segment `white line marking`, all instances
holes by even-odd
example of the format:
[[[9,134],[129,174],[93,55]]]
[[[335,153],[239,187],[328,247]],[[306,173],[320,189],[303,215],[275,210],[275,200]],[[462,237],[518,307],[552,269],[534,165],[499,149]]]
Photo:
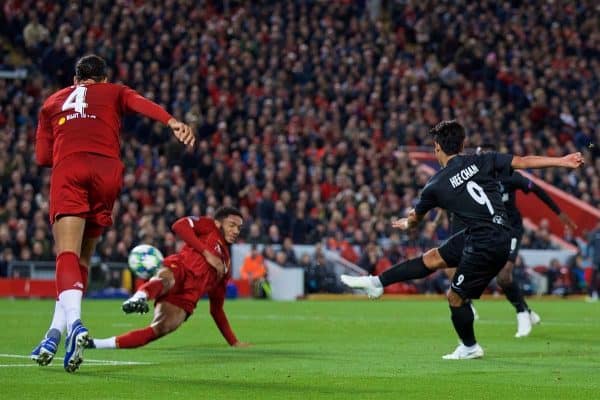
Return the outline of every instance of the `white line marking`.
[[[106,360],[90,359],[86,358],[83,360],[87,363],[102,365],[153,365],[154,363],[145,362],[125,361],[110,360]],[[7,354],[0,354],[0,357],[9,358],[26,359],[30,359],[30,356],[23,355]],[[0,364],[0,367],[11,366],[25,366],[25,364]],[[27,364],[27,366],[35,366],[37,365],[31,364]]]

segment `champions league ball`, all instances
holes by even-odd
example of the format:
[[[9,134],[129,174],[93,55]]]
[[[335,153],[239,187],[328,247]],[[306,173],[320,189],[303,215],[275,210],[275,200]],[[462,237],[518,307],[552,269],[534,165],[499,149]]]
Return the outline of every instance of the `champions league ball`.
[[[137,277],[147,280],[147,279],[151,278],[162,265],[164,257],[158,249],[152,246],[144,244],[141,244],[132,249],[128,258],[128,263],[129,267]]]

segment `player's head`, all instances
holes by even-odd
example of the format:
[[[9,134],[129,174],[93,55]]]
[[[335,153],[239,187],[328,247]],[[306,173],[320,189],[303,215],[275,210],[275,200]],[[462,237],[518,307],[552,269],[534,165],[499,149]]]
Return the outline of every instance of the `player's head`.
[[[433,134],[434,145],[434,149],[436,157],[440,163],[447,157],[460,153],[462,150],[465,137],[465,131],[463,126],[455,120],[447,120],[439,123],[430,130],[430,134]]]
[[[79,59],[76,63],[74,81],[76,84],[87,80],[92,80],[96,82],[107,82],[107,65],[104,59],[96,55],[87,55]]]
[[[225,240],[229,244],[234,244],[240,233],[243,222],[243,216],[237,208],[231,207],[221,207],[215,211],[214,219],[217,226],[221,231]]]
[[[498,151],[497,150],[497,146],[493,143],[489,142],[485,142],[476,148],[476,154],[481,154]]]

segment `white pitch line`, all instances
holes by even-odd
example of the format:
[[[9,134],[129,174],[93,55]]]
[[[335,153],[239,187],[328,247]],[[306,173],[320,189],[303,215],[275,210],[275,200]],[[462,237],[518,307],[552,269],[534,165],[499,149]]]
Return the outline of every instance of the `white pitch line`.
[[[85,358],[84,361],[87,363],[102,365],[153,365],[154,363],[145,362],[127,361],[106,360],[90,359]],[[10,354],[0,354],[0,357],[9,358],[30,359],[30,356]],[[26,366],[23,364],[9,364],[15,366]],[[9,366],[5,364],[0,364],[0,367]],[[28,363],[27,366],[31,366]]]

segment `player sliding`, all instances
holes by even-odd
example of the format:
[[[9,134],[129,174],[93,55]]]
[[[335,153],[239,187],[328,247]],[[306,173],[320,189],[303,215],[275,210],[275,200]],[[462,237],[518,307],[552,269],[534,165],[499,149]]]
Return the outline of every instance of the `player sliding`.
[[[426,184],[414,209],[409,212],[409,216],[392,222],[393,227],[406,230],[416,226],[432,208],[439,207],[454,214],[466,229],[450,237],[440,249],[431,249],[421,256],[398,264],[378,276],[358,277],[342,275],[342,281],[350,287],[365,289],[370,298],[378,298],[383,292],[383,287],[396,282],[422,278],[441,268],[458,266],[447,295],[451,313],[451,320],[461,342],[454,352],[443,356],[444,359],[471,359],[483,357],[484,351],[476,340],[474,332],[473,313],[469,304],[471,299],[478,299],[491,280],[502,269],[509,257],[512,232],[497,183],[498,177],[509,176],[514,169],[558,167],[576,168],[584,164],[580,152],[561,157],[515,156],[497,153],[474,155],[461,155],[466,131],[456,120],[439,122],[430,132],[433,136],[435,156],[442,167]]]
[[[105,339],[91,339],[88,344],[88,348],[108,349],[141,347],[176,330],[193,312],[200,298],[208,293],[210,304],[210,312],[219,329],[229,345],[237,347],[247,347],[247,343],[239,342],[232,330],[223,309],[227,281],[231,275],[229,246],[237,240],[243,221],[240,211],[231,207],[223,207],[216,211],[214,219],[206,217],[197,218],[191,217],[181,218],[173,224],[172,229],[178,237],[184,241],[185,245],[180,252],[165,258],[163,267],[129,299],[123,303],[122,309],[127,313],[145,313],[149,310],[148,301],[155,299],[154,316],[150,326]]]
[[[81,299],[87,285],[88,267],[97,242],[104,228],[112,225],[111,215],[114,202],[120,191],[124,166],[120,160],[120,126],[123,115],[127,113],[139,113],[169,126],[178,140],[192,147],[195,141],[194,135],[188,126],[174,118],[161,107],[126,86],[107,83],[107,66],[103,59],[93,54],[80,58],[75,67],[74,84],[51,95],[44,103],[40,111],[36,137],[36,162],[41,166],[52,167],[50,190],[49,211],[56,247],[56,281],[57,299],[53,318],[49,329],[41,343],[32,351],[31,358],[41,365],[48,365],[54,357],[63,332],[67,331],[64,367],[67,372],[75,372],[82,361],[82,352],[88,338],[88,331],[81,321]]]

